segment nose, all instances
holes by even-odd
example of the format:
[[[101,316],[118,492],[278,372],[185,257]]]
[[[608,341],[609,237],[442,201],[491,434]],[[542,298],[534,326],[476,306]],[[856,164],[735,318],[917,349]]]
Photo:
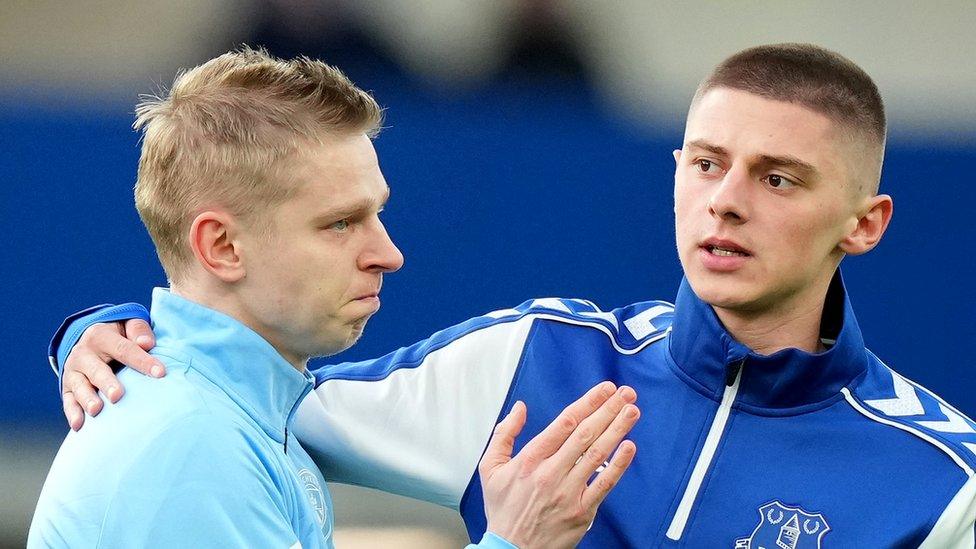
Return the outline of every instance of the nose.
[[[748,220],[748,193],[752,190],[751,180],[748,172],[733,167],[725,175],[719,184],[713,188],[708,204],[708,210],[710,214],[725,221],[735,223],[742,223]]]
[[[394,272],[400,269],[405,261],[403,255],[391,239],[385,227],[377,217],[373,226],[369,229],[371,233],[368,244],[359,258],[361,270],[379,273]]]

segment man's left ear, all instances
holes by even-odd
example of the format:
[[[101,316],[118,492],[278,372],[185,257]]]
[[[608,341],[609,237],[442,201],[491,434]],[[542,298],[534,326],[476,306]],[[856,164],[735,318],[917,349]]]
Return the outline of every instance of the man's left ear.
[[[848,255],[858,255],[868,252],[877,245],[889,225],[893,212],[893,201],[889,195],[877,195],[867,201],[858,218],[856,227],[839,243],[839,247]]]

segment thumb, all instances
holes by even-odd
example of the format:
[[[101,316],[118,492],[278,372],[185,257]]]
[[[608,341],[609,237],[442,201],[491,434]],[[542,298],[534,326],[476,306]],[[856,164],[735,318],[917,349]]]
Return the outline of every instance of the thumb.
[[[124,334],[126,338],[134,342],[145,351],[148,351],[155,346],[155,340],[153,331],[148,323],[141,319],[130,319],[125,322],[124,329]]]
[[[485,452],[479,465],[479,473],[483,479],[490,477],[493,471],[511,460],[514,447],[515,439],[522,430],[526,422],[527,414],[526,405],[521,401],[517,401],[505,418],[497,425],[489,442]]]

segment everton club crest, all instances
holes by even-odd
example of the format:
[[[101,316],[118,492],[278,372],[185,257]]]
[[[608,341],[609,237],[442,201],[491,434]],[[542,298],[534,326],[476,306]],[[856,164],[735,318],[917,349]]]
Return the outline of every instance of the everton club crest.
[[[736,540],[735,549],[820,549],[823,536],[831,529],[823,515],[808,512],[798,507],[792,507],[782,504],[778,500],[759,507],[760,522],[749,537]]]

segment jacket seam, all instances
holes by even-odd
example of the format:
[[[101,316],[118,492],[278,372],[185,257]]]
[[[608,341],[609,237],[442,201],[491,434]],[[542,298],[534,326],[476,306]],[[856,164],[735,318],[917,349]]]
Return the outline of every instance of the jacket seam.
[[[503,412],[510,407],[514,395],[521,381],[524,363],[529,346],[529,342],[535,337],[539,325],[534,318],[532,324],[527,335],[510,385],[505,399],[495,419],[494,425],[497,425],[502,419]],[[468,484],[458,503],[459,510],[466,504],[470,496],[470,492],[474,483],[475,476],[480,476],[477,466],[470,476]],[[491,436],[489,436],[479,457],[479,464],[491,440]]]

